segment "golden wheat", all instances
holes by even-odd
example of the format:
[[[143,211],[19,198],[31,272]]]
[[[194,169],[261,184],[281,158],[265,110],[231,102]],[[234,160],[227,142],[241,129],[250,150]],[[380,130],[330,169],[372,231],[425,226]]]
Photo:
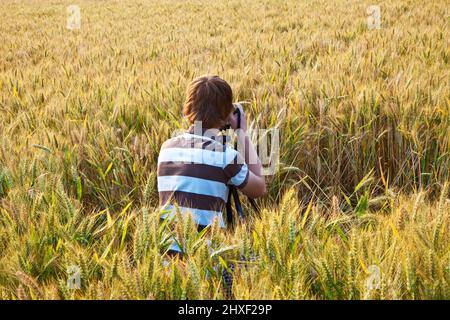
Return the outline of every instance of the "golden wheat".
[[[81,29],[69,31],[66,27],[68,1],[1,1],[0,92],[0,299],[224,299],[222,271],[235,265],[233,297],[240,299],[446,299],[450,298],[450,206],[449,199],[450,167],[449,12],[445,2],[381,1],[382,29],[370,31],[367,25],[367,1],[305,1],[245,0],[219,1],[182,0],[76,1],[81,10]],[[160,225],[155,171],[159,148],[174,130],[187,127],[181,115],[185,87],[193,77],[207,73],[218,74],[232,84],[236,100],[243,100],[253,128],[278,128],[280,132],[280,162],[275,175],[268,177],[269,194],[258,203],[262,209],[259,215],[244,203],[249,216],[246,223],[224,233],[216,223],[199,235],[191,219]],[[173,236],[186,248],[186,257],[180,261],[163,255]],[[69,266],[80,267],[81,288],[72,289],[67,286]]]

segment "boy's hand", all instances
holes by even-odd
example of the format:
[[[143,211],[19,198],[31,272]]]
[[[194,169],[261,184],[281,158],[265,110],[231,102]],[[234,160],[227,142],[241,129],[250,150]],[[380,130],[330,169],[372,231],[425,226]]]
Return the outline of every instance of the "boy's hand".
[[[230,122],[231,128],[235,130],[239,128],[240,129],[244,131],[248,130],[247,129],[247,125],[246,116],[243,110],[242,105],[238,103],[234,103],[235,109],[230,115]],[[240,126],[238,126],[237,119],[238,119],[238,115],[236,111],[236,109],[239,110],[240,114]]]

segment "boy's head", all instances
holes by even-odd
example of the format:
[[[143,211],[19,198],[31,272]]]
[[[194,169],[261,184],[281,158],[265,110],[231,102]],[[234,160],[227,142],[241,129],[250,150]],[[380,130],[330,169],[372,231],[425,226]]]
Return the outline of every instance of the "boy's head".
[[[202,127],[206,129],[213,128],[220,128],[225,125],[230,114],[234,110],[233,102],[232,89],[226,81],[217,76],[206,75],[197,78],[192,81],[187,88],[186,99],[183,110],[183,114],[192,125],[196,121],[201,121]]]

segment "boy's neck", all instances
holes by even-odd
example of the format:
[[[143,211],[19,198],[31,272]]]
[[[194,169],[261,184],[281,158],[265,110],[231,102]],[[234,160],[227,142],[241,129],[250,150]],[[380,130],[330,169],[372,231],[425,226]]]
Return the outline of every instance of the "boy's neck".
[[[189,133],[201,136],[206,134],[208,136],[217,136],[220,134],[220,130],[217,128],[204,128],[200,125],[196,125],[194,124],[190,126],[188,131]]]

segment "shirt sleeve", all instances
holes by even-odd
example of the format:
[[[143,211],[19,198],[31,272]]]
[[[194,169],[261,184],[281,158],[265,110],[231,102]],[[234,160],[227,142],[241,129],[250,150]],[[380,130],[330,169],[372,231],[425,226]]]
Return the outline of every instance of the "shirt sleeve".
[[[227,152],[232,152],[230,155],[231,161],[226,165],[224,169],[225,175],[229,180],[228,184],[235,186],[240,189],[244,188],[248,181],[249,175],[249,170],[247,165],[244,159],[240,154],[240,153],[232,149]]]

